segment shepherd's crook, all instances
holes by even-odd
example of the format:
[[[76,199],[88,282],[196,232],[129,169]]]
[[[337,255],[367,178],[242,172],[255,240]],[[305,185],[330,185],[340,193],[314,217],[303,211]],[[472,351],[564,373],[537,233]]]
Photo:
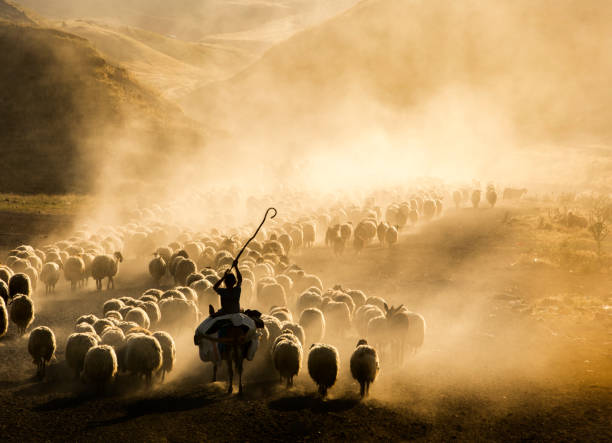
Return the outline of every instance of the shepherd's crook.
[[[273,207],[271,207],[266,210],[266,212],[262,221],[253,235],[245,244],[237,255],[234,261],[236,263],[237,263],[240,257],[250,242],[254,239],[265,222],[270,211],[272,211],[275,213],[269,218],[275,218],[276,214],[277,216],[277,210]]]

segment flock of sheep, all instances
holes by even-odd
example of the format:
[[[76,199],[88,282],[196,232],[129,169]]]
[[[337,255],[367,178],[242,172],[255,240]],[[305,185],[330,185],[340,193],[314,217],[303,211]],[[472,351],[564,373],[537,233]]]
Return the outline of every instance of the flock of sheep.
[[[9,252],[5,265],[0,266],[0,337],[6,334],[10,321],[22,336],[34,321],[35,308],[32,296],[38,285],[44,284],[46,294],[53,293],[62,274],[73,290],[87,285],[89,277],[94,278],[98,291],[103,289],[103,279],[108,279],[107,289],[114,289],[113,281],[125,256],[132,260],[151,258],[147,266],[154,287],[134,297],[125,296],[106,300],[97,314],[85,314],[76,319],[74,331],[64,343],[66,363],[82,380],[103,389],[120,372],[143,377],[149,385],[155,376],[162,380],[174,367],[177,347],[173,338],[191,333],[208,312],[209,306],[220,308],[219,298],[212,287],[232,263],[244,240],[250,236],[252,226],[230,228],[224,233],[217,229],[197,232],[172,222],[172,209],[155,205],[150,209],[134,211],[132,222],[118,227],[104,227],[92,233],[82,229],[69,238],[38,249],[24,244]],[[275,369],[280,379],[291,385],[306,358],[308,372],[323,396],[335,384],[340,368],[339,344],[358,343],[350,359],[350,372],[359,383],[362,396],[367,394],[378,373],[381,359],[387,364],[402,365],[406,355],[415,351],[424,343],[425,319],[404,306],[392,307],[382,298],[337,285],[326,288],[319,277],[308,273],[290,260],[299,249],[312,247],[321,237],[338,254],[342,254],[346,243],[352,241],[358,252],[376,239],[384,246],[391,246],[398,241],[400,228],[439,216],[443,212],[442,194],[428,190],[404,199],[393,195],[399,203],[390,203],[384,212],[369,198],[360,205],[337,204],[328,209],[296,207],[292,197],[280,202],[286,214],[266,225],[249,245],[238,266],[243,276],[241,306],[261,310],[265,327],[259,330],[260,344],[254,363]],[[44,378],[46,366],[53,358],[57,345],[53,331],[44,325],[30,331],[28,350],[38,368],[37,375]],[[249,200],[250,207],[264,208],[270,200]],[[487,189],[487,200],[493,206],[497,197],[493,187]],[[456,205],[465,202],[465,193],[458,191],[453,194]],[[169,290],[156,289],[169,282],[173,285]],[[476,194],[475,190],[471,199],[476,208]]]

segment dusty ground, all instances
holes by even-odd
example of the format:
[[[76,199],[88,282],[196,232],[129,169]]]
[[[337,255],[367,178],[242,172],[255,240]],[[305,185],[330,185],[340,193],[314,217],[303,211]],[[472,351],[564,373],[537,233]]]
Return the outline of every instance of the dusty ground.
[[[247,362],[246,371],[247,384],[244,396],[224,394],[224,383],[208,384],[211,369],[198,361],[189,334],[178,339],[179,365],[166,383],[149,392],[124,377],[100,397],[72,378],[64,364],[64,342],[79,314],[100,312],[102,301],[111,296],[137,295],[148,286],[145,263],[127,262],[122,269],[116,292],[97,294],[91,289],[71,294],[62,281],[58,294],[48,297],[38,294],[36,324],[53,327],[58,339],[57,363],[50,368],[46,382],[33,382],[34,368],[26,351],[26,339],[17,337],[13,328],[0,343],[0,441],[70,441],[327,440],[480,440],[612,441],[612,324],[609,308],[612,303],[612,280],[607,273],[577,273],[535,258],[539,258],[541,240],[554,241],[550,234],[536,230],[536,209],[500,209],[484,211],[449,211],[445,217],[417,231],[404,233],[396,248],[369,247],[357,257],[350,253],[338,259],[322,246],[295,255],[294,261],[321,277],[326,286],[341,285],[384,297],[394,304],[403,303],[428,319],[428,333],[423,348],[402,367],[394,366],[388,356],[381,359],[381,372],[368,400],[359,402],[357,385],[350,379],[347,361],[358,336],[354,332],[345,340],[330,338],[339,348],[342,358],[341,377],[325,402],[314,396],[315,388],[304,369],[292,391],[278,385],[275,374],[263,374]],[[14,218],[0,213],[1,230],[6,238],[20,238],[11,232],[20,229]],[[50,217],[48,228],[55,228],[58,221]],[[38,231],[43,237],[44,221]]]

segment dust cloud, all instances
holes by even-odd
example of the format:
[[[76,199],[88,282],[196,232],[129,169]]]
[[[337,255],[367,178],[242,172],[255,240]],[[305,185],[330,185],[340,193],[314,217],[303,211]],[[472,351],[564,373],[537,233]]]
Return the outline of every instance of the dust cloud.
[[[226,79],[205,84],[172,102],[101,61],[91,72],[107,72],[96,84],[109,86],[119,96],[74,134],[98,206],[80,217],[80,223],[91,228],[134,220],[134,210],[158,205],[168,210],[159,221],[197,230],[249,228],[260,220],[247,204],[252,196],[297,216],[390,189],[376,204],[384,208],[398,196],[408,201],[413,194],[435,189],[450,209],[453,189],[494,183],[499,191],[505,187],[527,187],[533,196],[550,191],[610,191],[612,183],[602,179],[596,185],[590,173],[601,160],[600,175],[610,171],[610,89],[612,29],[609,25],[612,7],[608,1],[538,0],[503,2],[394,1],[369,0],[326,20],[330,11],[305,19],[290,37],[269,47],[255,62]],[[407,242],[401,250],[376,250],[374,260],[357,256],[340,260],[303,253],[295,262],[322,276],[326,286],[339,283],[387,298],[394,305],[406,303],[428,321],[427,347],[404,374],[384,367],[393,357],[384,354],[379,398],[400,401],[393,388],[399,382],[432,383],[437,387],[491,385],[503,380],[545,384],[555,377],[571,379],[585,351],[579,344],[560,344],[545,322],[507,312],[501,301],[518,291],[524,299],[533,295],[537,273],[532,267],[518,267],[520,238],[513,237],[511,209],[491,211],[479,221],[464,210],[450,211],[447,218],[405,234]],[[50,2],[57,17],[83,15],[126,20],[132,25],[193,41],[217,34],[253,31],[252,15],[223,11],[224,24],[198,35],[195,24],[184,25],[193,3],[181,1],[178,20],[159,2],[147,2],[138,19],[125,17],[99,2]],[[357,341],[330,327],[329,340],[340,348],[344,368]],[[75,108],[86,114],[100,106],[100,94],[79,96]],[[172,380],[194,372],[201,365],[196,356],[180,365]],[[289,14],[280,7],[262,7],[264,25]],[[546,292],[563,291],[568,280],[553,281]],[[178,350],[182,354],[195,354],[185,335]],[[81,66],[80,56],[63,58],[63,63]],[[561,366],[570,353],[573,366]],[[352,2],[338,2],[336,13]],[[39,2],[22,2],[35,9]],[[217,2],[205,2],[213,11]]]

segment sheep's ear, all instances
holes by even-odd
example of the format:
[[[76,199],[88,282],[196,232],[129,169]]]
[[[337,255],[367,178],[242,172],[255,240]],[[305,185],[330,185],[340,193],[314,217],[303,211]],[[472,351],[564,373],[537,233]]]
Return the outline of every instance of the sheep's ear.
[[[389,312],[389,308],[386,302],[383,303],[386,313],[387,311],[387,313]]]

